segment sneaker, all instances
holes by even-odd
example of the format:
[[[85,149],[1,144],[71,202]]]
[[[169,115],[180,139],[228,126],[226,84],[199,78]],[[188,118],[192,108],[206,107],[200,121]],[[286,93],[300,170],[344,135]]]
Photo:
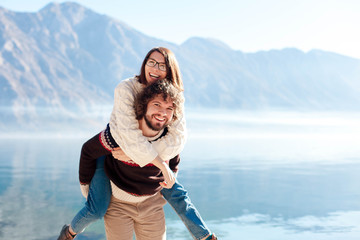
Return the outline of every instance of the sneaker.
[[[64,225],[57,240],[72,240],[76,237],[76,233],[75,235],[72,235],[69,231],[69,225]]]

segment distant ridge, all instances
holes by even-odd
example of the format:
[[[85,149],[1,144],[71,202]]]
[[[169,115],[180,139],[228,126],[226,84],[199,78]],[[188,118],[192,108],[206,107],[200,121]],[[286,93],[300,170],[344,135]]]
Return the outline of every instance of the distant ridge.
[[[36,122],[42,109],[49,108],[55,109],[53,114],[64,113],[74,117],[82,112],[90,112],[98,105],[112,104],[113,91],[118,82],[125,78],[138,74],[141,62],[147,51],[155,46],[165,46],[174,51],[181,67],[185,88],[186,103],[188,107],[252,109],[319,110],[360,110],[360,60],[325,51],[315,50],[305,53],[297,49],[287,49],[245,53],[233,50],[225,44],[215,39],[191,38],[182,44],[178,45],[143,34],[123,22],[95,12],[75,3],[68,2],[60,4],[52,2],[36,13],[13,12],[0,7],[0,108],[11,108],[6,113],[1,115],[0,122],[13,121],[22,124]]]

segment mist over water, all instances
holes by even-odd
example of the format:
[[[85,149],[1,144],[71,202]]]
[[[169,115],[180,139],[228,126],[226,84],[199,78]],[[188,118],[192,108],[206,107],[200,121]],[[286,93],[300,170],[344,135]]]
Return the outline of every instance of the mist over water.
[[[181,156],[179,179],[189,192],[190,196],[208,225],[222,239],[312,239],[316,240],[329,239],[360,239],[360,230],[358,225],[360,218],[360,177],[358,173],[360,169],[360,113],[355,112],[253,112],[216,110],[189,110],[186,115],[189,133],[188,141]],[[93,131],[74,133],[73,137],[58,132],[51,135],[35,139],[28,135],[24,139],[1,137],[0,186],[0,237],[6,239],[56,239],[63,224],[69,223],[84,201],[79,190],[78,177],[78,159],[82,143],[102,129],[95,128]],[[170,207],[166,206],[168,239],[192,239],[185,227]],[[101,220],[88,228],[78,239],[105,239],[103,224]]]

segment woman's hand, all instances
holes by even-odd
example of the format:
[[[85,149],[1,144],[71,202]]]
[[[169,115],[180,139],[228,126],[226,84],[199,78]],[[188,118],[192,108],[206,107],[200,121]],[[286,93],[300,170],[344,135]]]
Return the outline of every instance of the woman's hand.
[[[159,182],[162,187],[170,189],[174,184],[176,179],[175,175],[168,165],[168,162],[164,161],[158,156],[158,157],[153,160],[152,163],[161,170],[165,180],[163,182]],[[113,149],[112,153],[113,157],[120,160],[124,160],[126,161],[131,160],[123,151],[120,147]]]
[[[114,148],[112,152],[111,152],[113,157],[116,159],[121,160],[127,161],[131,160],[124,152],[119,146],[118,148]]]
[[[175,181],[176,180],[175,175],[171,169],[170,168],[167,162],[163,161],[158,155],[152,162],[153,164],[161,170],[165,180],[164,182],[160,182],[160,185],[165,188],[170,189],[174,185]]]

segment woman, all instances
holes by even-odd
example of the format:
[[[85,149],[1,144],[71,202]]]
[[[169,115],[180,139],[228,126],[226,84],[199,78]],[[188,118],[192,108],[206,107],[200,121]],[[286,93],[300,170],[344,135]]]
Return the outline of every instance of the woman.
[[[186,133],[185,120],[182,113],[170,126],[168,134],[151,145],[139,129],[133,108],[134,98],[147,85],[157,80],[165,78],[179,90],[183,90],[183,85],[179,68],[174,54],[168,48],[158,47],[150,50],[143,61],[139,75],[121,82],[115,89],[114,106],[107,128],[84,144],[81,152],[79,176],[83,195],[88,198],[85,206],[74,218],[69,226],[64,226],[57,240],[72,239],[78,234],[82,232],[88,225],[104,216],[108,207],[111,196],[111,190],[109,181],[103,170],[103,159],[97,159],[102,156],[110,154],[120,146],[121,150],[141,167],[151,163],[160,169],[164,177],[165,181],[159,184],[164,188],[161,192],[165,198],[178,214],[195,239],[212,239],[212,235],[189,198],[187,192],[180,183],[176,182],[173,173],[164,160],[171,159],[180,153],[185,143]]]

